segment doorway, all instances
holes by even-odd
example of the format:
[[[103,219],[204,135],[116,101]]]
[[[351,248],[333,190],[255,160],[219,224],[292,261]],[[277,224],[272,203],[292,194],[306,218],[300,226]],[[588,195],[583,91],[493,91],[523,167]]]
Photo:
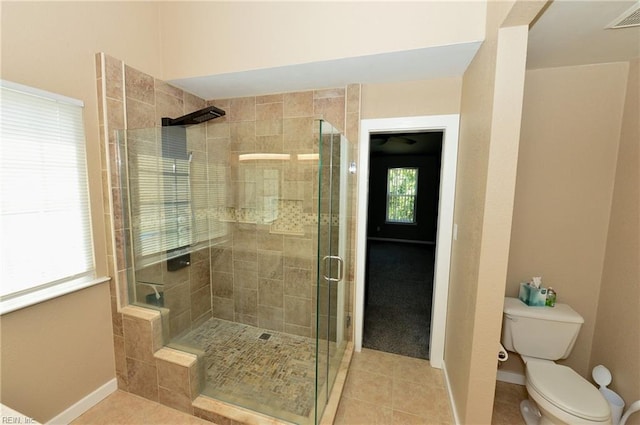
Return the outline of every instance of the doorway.
[[[354,314],[355,324],[355,348],[357,352],[362,349],[365,305],[365,287],[369,193],[370,160],[369,155],[372,134],[389,133],[443,131],[438,211],[437,218],[437,231],[434,249],[435,261],[431,310],[429,345],[429,359],[433,367],[441,368],[443,359],[451,247],[453,232],[453,213],[458,141],[459,114],[448,115],[361,120],[359,147],[359,168],[357,217],[358,223],[356,249],[357,260],[355,306]]]
[[[367,229],[367,262],[366,266],[363,347],[428,360],[435,254],[443,131],[439,130],[425,132],[377,133],[370,135],[368,224]]]

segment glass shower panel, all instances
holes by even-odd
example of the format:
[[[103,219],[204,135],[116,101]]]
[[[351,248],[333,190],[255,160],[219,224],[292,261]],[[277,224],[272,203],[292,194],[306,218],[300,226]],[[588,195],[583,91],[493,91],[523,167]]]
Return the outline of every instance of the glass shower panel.
[[[122,214],[130,303],[155,309],[161,312],[164,343],[170,347],[198,354],[203,395],[295,423],[310,425],[320,422],[346,346],[345,284],[347,235],[348,141],[329,122],[307,120],[284,146],[271,142],[260,149],[234,133],[230,139],[207,137],[207,126],[194,126],[176,130],[174,144],[162,127],[123,131],[118,134]],[[169,265],[177,261],[185,261],[181,268]]]
[[[164,307],[164,297],[162,272],[155,273],[153,263],[158,263],[166,256],[161,252],[165,237],[163,233],[164,199],[172,195],[171,190],[165,189],[166,179],[163,175],[164,161],[162,154],[161,136],[157,128],[134,130],[118,132],[118,143],[121,166],[121,190],[123,194],[122,215],[127,218],[130,224],[126,231],[129,242],[125,247],[129,287],[129,301],[133,304],[144,304],[156,307]]]
[[[129,299],[132,304],[141,304],[157,308],[174,308],[171,324],[162,328],[169,338],[190,329],[193,324],[177,317],[185,305],[185,299],[191,295],[183,283],[191,280],[189,270],[184,267],[192,265],[191,254],[199,255],[196,260],[208,256],[210,229],[209,222],[218,223],[211,214],[208,202],[209,190],[204,133],[196,129],[170,129],[157,127],[118,132],[118,143],[121,171],[122,214],[127,223],[125,248],[129,283]],[[198,311],[189,310],[189,316],[198,317]],[[225,231],[223,226],[214,225],[220,234]],[[202,263],[201,268],[208,267],[208,263]]]
[[[347,195],[348,143],[345,137],[327,121],[319,120],[318,223],[318,229],[317,327],[316,423],[319,422],[330,395],[337,372],[346,347],[345,331],[346,327],[344,274],[346,270],[347,224],[346,215],[348,199]]]

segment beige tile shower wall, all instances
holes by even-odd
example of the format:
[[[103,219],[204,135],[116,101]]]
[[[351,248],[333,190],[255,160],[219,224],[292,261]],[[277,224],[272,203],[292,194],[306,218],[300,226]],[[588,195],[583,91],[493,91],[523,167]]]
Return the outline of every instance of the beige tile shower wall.
[[[121,243],[124,230],[123,216],[121,212],[122,197],[119,189],[120,185],[119,175],[115,166],[118,156],[115,135],[107,130],[111,128],[124,128],[124,114],[123,71],[121,62],[103,54],[96,54],[97,83],[101,150],[103,154],[101,160],[103,195],[104,212],[104,218],[107,246],[108,274],[112,276],[110,289],[111,309],[114,336],[115,362],[116,375],[119,388],[127,390],[128,384],[124,344],[123,318],[119,308],[127,303],[126,274],[124,270],[120,273],[120,265],[125,263],[123,247]],[[118,235],[119,247],[116,241],[116,235]]]
[[[317,241],[317,162],[298,159],[298,154],[318,153],[318,118],[323,118],[345,132],[345,89],[329,89],[252,97],[214,100],[208,103],[225,110],[228,115],[207,124],[208,170],[213,193],[209,198],[218,200],[213,213],[221,230],[219,239],[211,251],[213,313],[215,317],[308,337],[315,336],[316,275],[315,248]],[[257,161],[240,156],[252,154],[286,154],[288,159],[263,158]]]
[[[147,285],[137,285],[138,300],[128,300],[127,277],[127,252],[125,248],[130,230],[129,218],[121,212],[123,203],[127,203],[129,194],[120,190],[122,173],[118,166],[120,160],[115,131],[124,128],[133,129],[159,126],[162,117],[177,117],[204,107],[205,101],[126,65],[122,61],[98,53],[96,59],[102,149],[106,154],[102,164],[102,170],[105,204],[110,206],[105,215],[108,249],[108,260],[109,274],[118,278],[112,280],[111,297],[117,375],[119,387],[143,396],[149,396],[147,385],[142,383],[142,377],[147,369],[132,368],[141,359],[135,359],[126,348],[137,337],[125,332],[120,309],[135,301],[144,303],[144,297],[154,291]],[[167,272],[165,263],[153,265],[139,271],[138,277],[163,284],[166,305],[170,310],[168,325],[169,329],[163,329],[166,336],[172,336],[196,326],[211,316],[210,252],[207,246],[192,254],[192,265],[177,272]],[[199,129],[189,130],[188,150],[193,151],[194,188],[201,189],[206,180],[206,157],[205,130],[203,126]],[[196,205],[196,214],[207,214],[207,205]]]
[[[110,293],[114,340],[116,374],[119,388],[127,389],[126,364],[124,352],[124,339],[122,315],[119,311],[120,301],[125,302],[126,298],[119,291],[119,282],[123,277],[117,276],[116,253],[114,239],[115,232],[122,230],[122,215],[114,212],[113,204],[116,199],[118,204],[122,203],[119,190],[114,196],[112,192],[112,187],[119,187],[119,181],[114,179],[110,171],[110,158],[116,157],[115,141],[106,130],[108,123],[113,126],[123,126],[124,120],[124,106],[122,90],[122,69],[119,62],[105,55],[96,54],[96,62],[99,114],[101,151],[104,153],[101,157],[102,178],[105,213],[104,219],[107,244],[108,274],[112,277],[111,282]],[[123,263],[125,259],[121,258],[119,264]]]
[[[202,372],[202,364],[198,362],[196,355],[179,351],[164,347],[162,335],[163,327],[161,315],[158,311],[132,306],[127,306],[122,309],[125,341],[123,346],[116,349],[123,352],[127,376],[127,391],[148,399],[155,401],[193,415],[192,402],[199,394]]]

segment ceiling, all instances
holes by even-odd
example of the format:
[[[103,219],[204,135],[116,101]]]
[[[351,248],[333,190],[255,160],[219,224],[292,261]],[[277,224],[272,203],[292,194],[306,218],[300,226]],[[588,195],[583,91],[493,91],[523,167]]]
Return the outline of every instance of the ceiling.
[[[640,2],[636,1],[601,1],[585,0],[579,1],[557,0],[552,2],[530,29],[527,66],[530,69],[626,61],[640,56],[640,26],[618,29],[605,29],[622,14]]]
[[[351,83],[380,83],[396,81],[408,81],[449,77],[462,75],[473,58],[482,42],[473,42],[427,48],[348,58],[241,72],[173,80],[171,83],[207,100],[309,90],[326,88],[343,87]]]
[[[241,72],[173,80],[170,82],[205,99],[218,99],[336,87],[342,87],[350,83],[385,83],[462,76],[481,43],[474,42],[342,59]],[[626,61],[640,56],[640,27],[617,29],[605,29],[613,20],[639,2],[635,1],[555,0],[546,9],[530,29],[527,69]]]
[[[431,131],[429,132],[386,133],[378,133],[370,135],[370,151],[373,156],[400,155],[435,155],[440,156],[442,145],[443,131]]]

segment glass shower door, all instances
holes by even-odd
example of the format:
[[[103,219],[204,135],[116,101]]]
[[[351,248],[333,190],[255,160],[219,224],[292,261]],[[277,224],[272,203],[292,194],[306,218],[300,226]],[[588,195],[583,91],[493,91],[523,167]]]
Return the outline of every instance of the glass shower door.
[[[319,120],[318,201],[318,240],[316,336],[317,340],[316,407],[316,424],[321,419],[346,347],[345,280],[348,240],[347,223],[348,199],[347,195],[348,145],[347,139],[327,121]]]

